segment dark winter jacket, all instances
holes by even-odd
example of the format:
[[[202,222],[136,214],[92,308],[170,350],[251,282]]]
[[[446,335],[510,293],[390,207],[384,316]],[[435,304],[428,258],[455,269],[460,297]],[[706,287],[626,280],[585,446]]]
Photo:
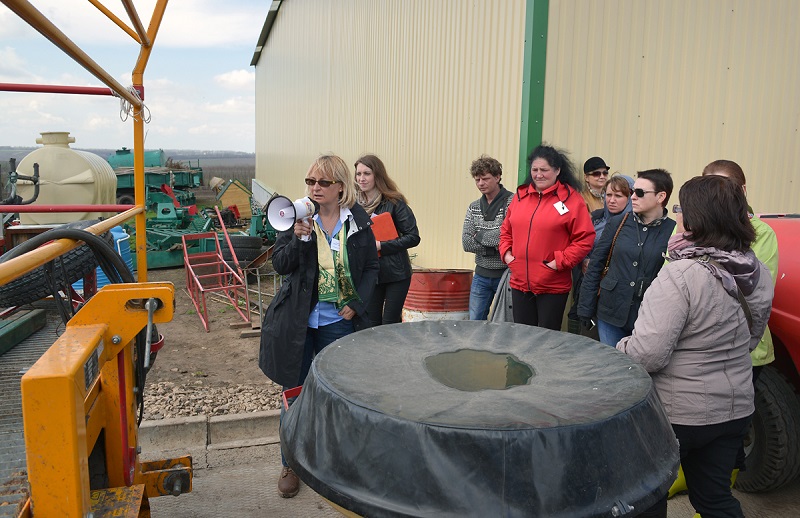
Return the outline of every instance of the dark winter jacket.
[[[624,225],[618,236],[612,252],[612,256],[607,275],[601,279],[601,273],[605,265],[613,238],[623,218],[623,214],[616,215],[608,219],[602,235],[591,253],[590,262],[582,283],[577,312],[579,317],[586,318],[596,317],[611,325],[628,329],[633,328],[645,291],[657,275],[663,264],[668,242],[676,223],[665,216],[645,226],[635,214],[631,213],[626,220]],[[598,297],[598,286],[601,292]]]
[[[266,376],[276,383],[286,387],[298,386],[309,315],[318,301],[318,267],[316,235],[312,233],[310,242],[303,242],[295,236],[294,229],[279,233],[272,257],[272,265],[277,273],[285,276],[282,285],[267,309],[262,325],[259,360],[259,366]],[[370,228],[371,222],[365,211],[358,204],[351,208],[352,217],[346,221],[348,259],[352,280],[361,299],[347,304],[357,313],[353,320],[356,331],[369,326],[365,313],[365,308],[374,290],[378,276],[378,260],[374,234]]]
[[[381,248],[379,260],[380,270],[378,282],[383,283],[393,282],[409,278],[412,274],[411,265],[407,250],[416,246],[421,242],[414,214],[406,203],[399,199],[396,204],[388,200],[384,199],[375,210],[373,214],[390,213],[399,237],[393,240],[381,242]]]

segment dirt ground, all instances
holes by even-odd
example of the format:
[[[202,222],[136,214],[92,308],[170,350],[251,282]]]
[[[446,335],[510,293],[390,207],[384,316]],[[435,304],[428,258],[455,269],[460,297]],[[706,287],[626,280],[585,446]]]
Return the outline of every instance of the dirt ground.
[[[169,281],[175,285],[175,310],[173,321],[158,325],[159,332],[165,336],[165,343],[148,375],[147,385],[153,387],[167,384],[176,389],[197,390],[198,386],[217,389],[223,389],[240,386],[269,387],[272,393],[280,390],[258,369],[259,337],[242,337],[242,331],[252,331],[251,327],[231,327],[245,322],[224,296],[206,295],[209,324],[209,332],[205,331],[200,317],[192,302],[187,289],[185,268],[178,268],[148,270],[148,281]],[[273,281],[271,276],[262,275],[263,308],[266,309],[273,291]],[[205,187],[196,191],[198,206],[210,206],[215,202],[213,192]],[[257,301],[257,284],[250,283],[250,299],[253,304]],[[251,323],[259,323],[258,308],[251,315]],[[275,408],[279,408],[276,397]]]
[[[175,314],[171,322],[158,325],[159,332],[165,336],[165,345],[159,353],[154,367],[148,375],[148,381],[154,382],[165,381],[181,384],[200,378],[209,386],[225,386],[232,383],[247,384],[263,383],[269,381],[258,368],[259,337],[241,337],[242,331],[252,328],[236,328],[230,326],[244,321],[231,305],[214,296],[207,296],[207,306],[210,329],[207,333],[186,289],[185,269],[181,268],[152,270],[148,272],[148,281],[171,281],[175,286]],[[252,317],[252,322],[257,323],[259,318],[256,312]]]

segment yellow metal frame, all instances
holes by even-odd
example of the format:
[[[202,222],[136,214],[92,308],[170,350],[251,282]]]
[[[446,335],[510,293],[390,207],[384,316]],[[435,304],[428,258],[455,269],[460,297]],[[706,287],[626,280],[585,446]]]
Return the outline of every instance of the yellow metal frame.
[[[174,285],[170,283],[113,284],[102,288],[68,323],[66,330],[22,378],[21,386],[28,475],[34,515],[40,510],[44,516],[84,516],[91,511],[88,457],[104,430],[107,475],[111,487],[144,485],[146,497],[155,497],[175,491],[175,480],[180,479],[180,492],[191,491],[191,459],[187,457],[141,464],[138,459],[138,428],[136,422],[137,409],[133,392],[133,339],[148,323],[148,312],[143,303],[150,298],[157,299],[159,307],[152,316],[154,324],[172,320],[174,309]]]
[[[27,0],[0,0],[10,9],[133,107],[135,207],[86,229],[97,236],[131,218],[135,217],[138,284],[109,285],[101,289],[69,322],[64,333],[22,378],[21,387],[28,473],[32,497],[22,510],[22,515],[84,517],[92,511],[92,503],[105,502],[140,495],[140,515],[149,515],[148,497],[191,492],[192,474],[191,456],[140,464],[139,458],[136,398],[134,394],[134,338],[147,326],[149,315],[143,301],[153,298],[160,302],[153,316],[153,323],[170,322],[174,309],[174,286],[170,283],[147,283],[144,169],[143,75],[169,0],[157,0],[148,28],[143,26],[132,0],[121,0],[133,27],[129,27],[98,0],[88,0],[139,45],[140,52],[132,72],[133,92],[122,86],[87,55]],[[0,286],[79,246],[80,241],[60,239],[0,265]],[[103,433],[106,467],[110,489],[103,494],[90,491],[88,458]],[[115,491],[126,486],[133,491]]]

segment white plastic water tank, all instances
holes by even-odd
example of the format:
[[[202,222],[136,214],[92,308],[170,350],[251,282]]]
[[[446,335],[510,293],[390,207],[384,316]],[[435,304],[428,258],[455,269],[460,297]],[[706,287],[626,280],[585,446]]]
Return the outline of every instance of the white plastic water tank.
[[[39,195],[33,205],[60,205],[115,204],[117,180],[114,172],[106,160],[93,153],[70,149],[69,144],[75,142],[75,138],[69,136],[69,132],[43,132],[36,142],[44,146],[27,155],[17,166],[17,171],[23,175],[33,176],[35,163],[39,163],[40,186]],[[86,212],[82,213],[20,213],[20,224],[40,224],[67,223],[72,221],[110,217],[112,213]],[[34,188],[31,182],[19,181],[17,185],[17,194],[27,200],[33,196]]]

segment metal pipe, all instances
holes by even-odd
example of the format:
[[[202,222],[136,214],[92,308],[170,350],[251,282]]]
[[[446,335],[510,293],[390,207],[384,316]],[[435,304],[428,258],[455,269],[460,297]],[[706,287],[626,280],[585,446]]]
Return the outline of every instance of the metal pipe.
[[[135,202],[137,206],[144,206],[146,194],[144,176],[144,123],[140,113],[134,112],[133,120],[134,138],[134,172]],[[143,84],[143,75],[166,8],[168,0],[157,0],[148,30],[148,37],[152,46],[142,46],[137,62],[132,73],[132,82],[135,88]],[[135,250],[137,261],[137,277],[139,282],[147,282],[147,248],[146,233],[142,231],[137,231],[135,246]],[[146,229],[146,221],[144,211],[136,216],[136,229]]]
[[[89,0],[93,5],[105,15],[113,22],[119,27],[133,38],[137,43],[142,44],[142,41],[138,35],[112,12],[109,10],[101,3],[97,0]]]
[[[147,34],[135,8],[131,0],[121,0],[135,29],[140,38],[140,43],[145,47],[151,47],[151,42]]]
[[[43,15],[26,0],[2,0],[5,5],[27,23],[48,39],[79,64],[91,73],[99,80],[113,90],[118,95],[129,102],[134,106],[141,109],[143,105],[143,101],[131,93],[104,70]]]
[[[67,213],[84,212],[123,212],[135,207],[135,205],[105,204],[98,204],[94,205],[90,204],[76,205],[0,205],[0,214],[6,213],[10,214],[19,213],[54,213],[63,212]]]
[[[80,242],[70,239],[59,239],[20,256],[9,260],[0,264],[0,285],[3,285],[27,273],[65,253],[77,247]],[[97,223],[85,229],[85,230],[98,236],[123,223],[132,217],[144,213],[143,207],[136,207]]]
[[[114,92],[110,88],[57,85],[26,84],[10,83],[0,83],[0,91],[44,93],[72,94],[114,96]]]

